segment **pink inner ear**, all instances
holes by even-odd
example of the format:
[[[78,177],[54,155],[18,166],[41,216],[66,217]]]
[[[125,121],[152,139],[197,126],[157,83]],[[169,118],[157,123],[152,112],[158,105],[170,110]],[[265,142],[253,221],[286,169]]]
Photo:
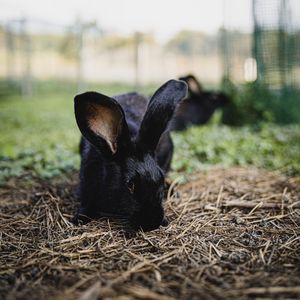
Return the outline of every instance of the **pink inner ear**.
[[[88,104],[86,114],[89,128],[97,135],[102,137],[107,143],[111,150],[113,154],[117,151],[117,139],[121,129],[122,113],[115,107],[110,107],[102,105],[96,104]]]

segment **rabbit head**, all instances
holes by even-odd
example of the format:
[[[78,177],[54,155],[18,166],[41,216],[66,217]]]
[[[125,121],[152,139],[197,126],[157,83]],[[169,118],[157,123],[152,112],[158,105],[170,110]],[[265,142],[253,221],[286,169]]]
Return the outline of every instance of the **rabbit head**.
[[[222,92],[208,91],[204,91],[202,86],[200,82],[197,80],[195,76],[190,74],[184,77],[181,77],[180,80],[182,80],[186,82],[188,86],[189,98],[199,102],[199,104],[203,104],[209,108],[217,109],[215,108],[221,107],[229,103],[229,98]]]
[[[149,102],[144,116],[135,133],[129,128],[130,120],[126,120],[124,111],[120,104],[113,98],[94,92],[88,92],[75,97],[75,115],[78,126],[83,136],[91,145],[95,152],[94,156],[86,157],[84,150],[82,154],[82,161],[94,171],[88,172],[82,176],[96,177],[92,179],[82,179],[88,181],[92,180],[93,184],[83,187],[92,190],[86,192],[86,197],[94,200],[87,200],[85,206],[101,212],[126,218],[133,227],[137,228],[141,227],[145,231],[157,228],[164,223],[163,197],[164,193],[164,173],[157,163],[155,152],[161,136],[166,129],[177,105],[186,95],[188,86],[182,81],[170,80],[157,90]],[[92,201],[96,203],[87,203]]]

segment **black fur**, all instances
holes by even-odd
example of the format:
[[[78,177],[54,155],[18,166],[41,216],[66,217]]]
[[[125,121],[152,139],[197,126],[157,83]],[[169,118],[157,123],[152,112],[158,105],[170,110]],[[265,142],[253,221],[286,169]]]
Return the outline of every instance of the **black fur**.
[[[159,89],[148,102],[145,97],[136,93],[125,94],[111,98],[95,92],[84,93],[75,97],[75,114],[77,123],[83,135],[80,145],[81,162],[80,175],[80,191],[79,195],[81,203],[76,219],[86,221],[103,216],[115,216],[128,220],[131,226],[145,230],[151,230],[165,224],[163,205],[164,185],[165,174],[169,169],[172,156],[173,146],[169,133],[166,129],[176,107],[185,96],[187,92],[187,85],[182,81],[170,80]],[[118,135],[114,144],[114,135],[111,135],[112,143],[103,135],[93,129],[90,122],[92,115],[93,125],[95,119],[92,108],[97,108],[97,104],[107,110],[111,110],[117,125]]]
[[[202,87],[193,75],[189,75],[179,79],[187,82],[189,90],[188,98],[182,101],[173,118],[171,125],[171,129],[176,131],[180,131],[185,129],[191,125],[196,125],[205,124],[210,119],[213,114],[215,110],[225,105],[229,102],[228,98],[224,93],[220,92],[203,91]]]

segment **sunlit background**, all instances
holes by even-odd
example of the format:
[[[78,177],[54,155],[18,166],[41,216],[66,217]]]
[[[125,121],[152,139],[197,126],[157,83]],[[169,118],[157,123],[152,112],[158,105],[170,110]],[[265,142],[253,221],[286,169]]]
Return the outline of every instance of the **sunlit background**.
[[[286,56],[297,56],[293,52],[298,51],[295,32],[299,32],[300,22],[300,6],[297,0],[283,1],[220,0],[206,1],[187,0],[183,3],[179,1],[140,1],[136,0],[124,1],[37,1],[33,0],[17,1],[2,0],[1,4],[0,19],[1,23],[0,76],[12,80],[23,79],[23,93],[33,93],[34,80],[53,79],[76,80],[80,89],[85,88],[84,83],[92,81],[133,83],[137,86],[152,82],[158,82],[187,73],[194,73],[202,82],[218,84],[225,75],[239,82],[252,81],[257,78],[257,59],[261,59],[259,70],[271,68],[275,74],[270,74],[272,84],[276,85],[299,83],[299,66],[295,66],[292,58],[288,61]],[[269,46],[276,52],[281,51],[284,61],[280,60],[272,50],[265,54],[265,46]],[[278,74],[279,70],[289,73],[290,78],[286,78],[284,83]],[[263,39],[259,34],[260,29],[274,32]],[[284,36],[276,37],[281,31],[285,32]],[[255,47],[263,48],[258,54]]]
[[[80,87],[84,88],[84,82],[91,81],[114,82],[126,82],[138,85],[165,80],[188,72],[197,75],[203,82],[218,84],[225,72],[225,49],[220,47],[226,29],[236,45],[229,44],[235,53],[234,64],[230,71],[240,80],[251,80],[255,78],[255,69],[250,67],[252,54],[251,33],[253,29],[253,21],[250,1],[224,1],[220,0],[208,1],[187,0],[183,3],[179,1],[140,1],[136,0],[124,1],[40,1],[28,0],[26,1],[1,1],[0,19],[1,23],[1,63],[0,76],[14,80],[23,78],[24,92],[32,93],[34,80],[50,79],[77,80]]]

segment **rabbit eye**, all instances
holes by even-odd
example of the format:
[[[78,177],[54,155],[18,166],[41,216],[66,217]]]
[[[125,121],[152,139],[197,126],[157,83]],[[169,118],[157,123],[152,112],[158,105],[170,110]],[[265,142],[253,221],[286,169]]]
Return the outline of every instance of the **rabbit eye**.
[[[134,182],[128,182],[127,185],[127,187],[130,193],[133,194],[135,189],[135,187]]]

